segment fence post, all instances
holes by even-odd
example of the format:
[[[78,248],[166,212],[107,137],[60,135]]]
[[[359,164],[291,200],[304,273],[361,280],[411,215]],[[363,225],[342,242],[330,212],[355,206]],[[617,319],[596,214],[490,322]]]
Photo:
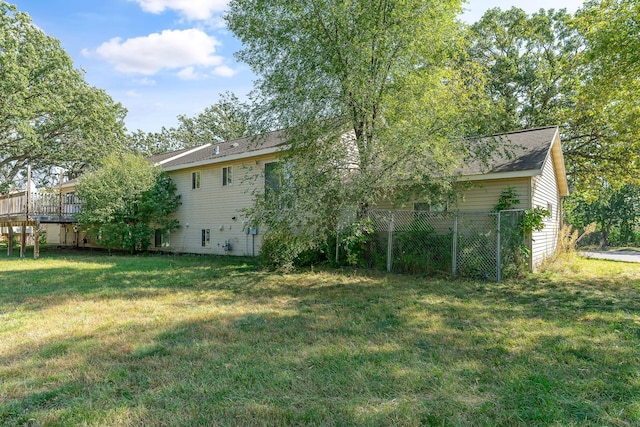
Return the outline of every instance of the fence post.
[[[499,210],[496,215],[497,226],[496,241],[496,274],[497,282],[501,282],[501,214]]]
[[[454,218],[452,241],[452,275],[456,276],[457,272],[457,251],[458,229],[458,215],[459,214],[455,213]]]
[[[393,245],[394,219],[394,215],[393,212],[389,211],[390,215],[389,229],[388,234],[387,260],[387,272],[391,272],[392,270]]]

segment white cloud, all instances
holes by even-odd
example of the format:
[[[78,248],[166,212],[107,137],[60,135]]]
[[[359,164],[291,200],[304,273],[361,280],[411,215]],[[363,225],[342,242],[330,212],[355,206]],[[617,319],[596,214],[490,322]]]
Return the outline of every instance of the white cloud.
[[[143,86],[154,86],[156,85],[156,81],[152,79],[145,77],[142,78],[133,80],[134,83]]]
[[[218,66],[213,69],[213,74],[223,77],[231,77],[235,75],[236,74],[236,70],[234,70],[231,68],[225,65],[220,65],[222,66]]]
[[[189,20],[208,20],[213,17],[214,13],[221,12],[226,9],[229,0],[129,0],[138,3],[143,10],[150,13],[159,14],[163,12],[167,9],[175,10]]]
[[[97,48],[96,52],[99,57],[113,64],[118,71],[134,74],[152,75],[164,69],[175,69],[195,66],[206,67],[216,67],[221,65],[223,58],[215,54],[216,47],[221,43],[215,38],[198,29],[189,29],[187,30],[165,30],[161,33],[153,33],[145,37],[138,37],[125,40],[114,38],[104,43]]]
[[[134,90],[130,90],[126,92],[126,96],[135,98],[136,97],[140,97],[140,93]]]
[[[196,72],[193,66],[191,66],[183,69],[177,73],[177,75],[180,79],[185,80],[195,80],[200,79],[205,77],[200,73]]]

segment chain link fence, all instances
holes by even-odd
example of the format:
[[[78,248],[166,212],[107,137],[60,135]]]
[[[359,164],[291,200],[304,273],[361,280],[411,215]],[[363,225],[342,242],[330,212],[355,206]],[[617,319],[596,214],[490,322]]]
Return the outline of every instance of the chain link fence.
[[[444,273],[500,281],[505,273],[507,274],[527,263],[526,250],[526,238],[519,228],[520,221],[523,214],[523,210],[513,210],[497,212],[441,212],[370,210],[365,223],[365,238],[361,239],[362,255],[369,267],[385,269],[390,272],[407,273]],[[345,216],[341,223],[339,234],[350,233],[348,226],[355,223],[354,214]],[[340,251],[349,252],[344,239],[339,238],[336,248],[336,258],[340,257]]]

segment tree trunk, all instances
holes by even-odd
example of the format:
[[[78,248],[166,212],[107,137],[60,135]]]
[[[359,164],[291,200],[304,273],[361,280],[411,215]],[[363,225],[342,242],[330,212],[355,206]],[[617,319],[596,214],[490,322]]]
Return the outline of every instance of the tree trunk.
[[[607,248],[609,244],[608,239],[609,232],[609,228],[603,228],[601,235],[601,249],[605,249]]]

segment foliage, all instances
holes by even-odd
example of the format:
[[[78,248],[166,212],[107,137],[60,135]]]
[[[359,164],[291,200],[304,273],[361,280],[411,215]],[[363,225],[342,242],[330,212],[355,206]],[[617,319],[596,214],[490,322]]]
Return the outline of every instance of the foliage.
[[[113,155],[104,159],[102,167],[82,177],[78,186],[78,194],[82,202],[82,211],[77,217],[80,224],[98,239],[98,243],[110,249],[124,249],[132,252],[144,250],[149,246],[155,231],[170,232],[178,227],[178,221],[170,217],[180,204],[175,185],[169,176],[153,166],[144,158],[129,154],[127,155]]]
[[[585,161],[580,164],[582,178],[593,188],[599,188],[601,178],[605,177],[610,185],[617,188],[625,184],[640,184],[640,98],[640,43],[637,36],[640,5],[636,0],[600,0],[586,2],[584,6],[576,15],[575,26],[585,38],[585,48],[581,55],[582,71],[580,97],[573,119],[585,125],[573,144],[582,150]]]
[[[517,129],[563,123],[566,108],[570,107],[579,81],[575,75],[576,56],[582,45],[582,38],[571,26],[571,16],[564,10],[542,10],[529,16],[521,9],[514,7],[508,10],[489,9],[479,21],[469,28],[469,54],[485,69],[487,97],[492,101],[494,111],[486,133],[502,133]]]
[[[514,186],[508,186],[502,190],[500,195],[498,199],[498,203],[494,206],[493,211],[498,212],[504,210],[513,209],[516,205],[520,204],[519,197]]]
[[[521,219],[519,223],[519,227],[522,232],[526,234],[536,231],[541,231],[545,226],[544,222],[544,218],[550,216],[550,212],[546,208],[538,207],[533,208],[525,210]]]
[[[412,231],[403,231],[394,234],[393,247],[394,256],[393,269],[394,272],[411,274],[422,273],[430,274],[439,273],[449,274],[451,270],[451,245],[452,235],[449,233],[442,235],[436,235],[433,230],[420,229],[416,229]]]
[[[262,264],[270,270],[291,271],[304,264],[305,254],[309,254],[313,248],[305,241],[304,237],[293,233],[277,230],[273,230],[264,234],[262,246],[260,249],[260,260]]]
[[[214,142],[223,142],[255,134],[256,130],[251,127],[252,120],[250,116],[250,110],[248,105],[238,99],[236,95],[230,92],[221,93],[219,100],[194,117],[183,115],[178,116],[179,125],[174,128],[168,128],[162,127],[161,131],[156,133],[146,133],[140,130],[130,135],[133,148],[144,154],[154,154]]]
[[[543,272],[553,271],[560,272],[567,269],[567,268],[576,273],[576,249],[579,243],[596,230],[596,223],[592,223],[585,226],[582,232],[576,229],[572,225],[564,224],[559,231],[557,248],[553,256],[544,260],[540,270]]]
[[[616,235],[615,245],[623,245],[634,243],[640,218],[640,187],[635,185],[625,185],[619,188],[614,188],[604,182],[599,190],[593,195],[582,193],[572,195],[565,203],[565,207],[569,223],[581,229],[591,222],[596,222],[601,235],[601,246],[605,249],[610,243],[610,238],[612,234]]]
[[[477,112],[485,106],[476,89],[481,85],[473,65],[466,61],[460,49],[461,29],[455,18],[460,10],[460,1],[431,2],[422,0],[392,1],[275,1],[235,0],[230,2],[226,23],[244,45],[237,57],[250,65],[258,77],[254,98],[258,107],[256,113],[266,127],[287,129],[288,149],[282,162],[288,169],[286,175],[292,190],[281,192],[279,198],[260,204],[254,218],[272,228],[283,225],[305,233],[310,244],[319,244],[336,230],[336,218],[343,209],[355,206],[361,218],[379,200],[426,190],[434,177],[450,177],[454,169],[471,150],[461,137],[476,131]],[[278,210],[295,204],[296,209]]]
[[[513,8],[509,10],[491,9],[469,31],[469,53],[484,71],[487,83],[486,97],[493,107],[493,120],[486,121],[486,133],[499,133],[521,128],[559,124],[569,178],[579,192],[599,187],[598,179],[603,177],[616,186],[636,180],[640,177],[640,109],[640,68],[637,64],[636,42],[638,7],[634,0],[604,0],[587,2],[574,18],[563,10],[542,10],[529,16],[521,9]]]
[[[369,218],[353,221],[348,227],[341,229],[338,235],[340,248],[343,250],[345,258],[344,261],[347,265],[364,267],[368,262],[367,257],[371,250],[370,245],[372,245],[375,237],[375,231]]]
[[[550,212],[546,208],[536,207],[531,209],[527,209],[517,213],[518,216],[500,215],[501,245],[501,257],[504,275],[508,277],[523,277],[527,269],[530,252],[527,244],[527,240],[533,231],[540,231],[545,227],[544,218],[549,216]],[[512,209],[521,202],[514,186],[509,186],[502,190],[497,203],[493,210],[497,212]]]
[[[82,72],[73,68],[72,60],[60,45],[59,41],[47,35],[32,23],[30,17],[4,1],[0,2],[0,97],[0,188],[17,179],[29,163],[33,167],[34,177],[46,178],[54,165],[64,167],[70,177],[76,176],[89,165],[98,161],[105,153],[121,150],[125,146],[123,119],[126,112],[121,105],[114,102],[104,91],[88,85],[84,79]]]

